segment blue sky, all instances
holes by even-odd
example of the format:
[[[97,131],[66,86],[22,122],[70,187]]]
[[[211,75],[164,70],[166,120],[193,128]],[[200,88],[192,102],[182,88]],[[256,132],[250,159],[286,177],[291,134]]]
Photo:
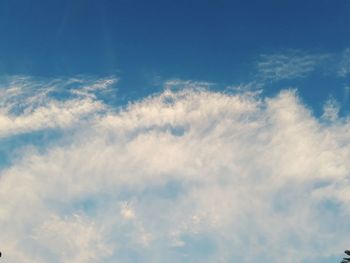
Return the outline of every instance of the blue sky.
[[[283,52],[287,49],[301,50],[305,52],[334,54],[339,56],[348,47],[350,32],[349,26],[350,20],[349,16],[350,4],[348,0],[296,1],[138,1],[129,0],[109,1],[76,0],[72,1],[59,0],[43,1],[11,1],[5,0],[1,2],[1,14],[0,73],[5,74],[19,74],[39,76],[70,76],[80,74],[87,74],[96,76],[117,75],[120,79],[119,88],[122,94],[149,94],[160,88],[162,80],[173,78],[187,79],[213,82],[223,87],[240,82],[250,81],[256,70],[256,64],[260,55]],[[319,90],[317,98],[308,79],[294,81],[290,85],[298,88],[309,104],[320,107],[315,100],[324,100],[330,94],[340,98],[347,80],[335,80],[333,74],[318,73],[311,81]],[[284,88],[290,84],[277,84],[273,90]]]
[[[212,1],[57,0],[2,0],[0,4],[0,189],[0,249],[6,262],[58,262],[86,263],[91,262],[255,262],[258,257],[260,262],[325,263],[338,262],[343,250],[349,248],[350,186],[350,0]]]

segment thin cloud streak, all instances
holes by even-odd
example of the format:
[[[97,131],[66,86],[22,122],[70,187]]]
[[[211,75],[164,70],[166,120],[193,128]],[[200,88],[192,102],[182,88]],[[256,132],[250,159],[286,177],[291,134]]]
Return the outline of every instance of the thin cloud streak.
[[[265,80],[274,82],[286,79],[294,79],[303,78],[318,68],[321,63],[330,58],[330,54],[310,54],[306,52],[299,50],[288,50],[285,52],[270,54],[261,55],[261,59],[257,62],[258,73],[261,78]]]

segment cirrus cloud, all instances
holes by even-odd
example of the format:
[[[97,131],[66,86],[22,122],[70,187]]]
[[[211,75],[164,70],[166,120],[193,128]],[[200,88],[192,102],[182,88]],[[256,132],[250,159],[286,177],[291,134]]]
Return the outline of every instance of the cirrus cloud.
[[[279,53],[267,54],[261,55],[261,58],[257,64],[258,74],[263,80],[274,81],[272,82],[288,79],[297,79],[305,77],[317,69],[325,60],[330,59],[331,55],[329,54],[311,54],[301,50],[297,50],[291,49],[284,52]]]

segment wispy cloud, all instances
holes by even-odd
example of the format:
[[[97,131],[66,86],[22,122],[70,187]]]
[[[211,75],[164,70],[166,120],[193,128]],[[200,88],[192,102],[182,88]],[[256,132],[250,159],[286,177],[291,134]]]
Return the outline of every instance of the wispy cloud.
[[[338,71],[339,76],[344,77],[348,76],[350,73],[350,48],[346,48],[341,56],[341,58]]]
[[[180,90],[186,88],[197,88],[195,89],[202,88],[209,88],[209,87],[214,85],[214,83],[206,82],[202,81],[184,80],[176,78],[172,79],[171,79],[164,82],[164,87],[167,89],[176,90]]]
[[[329,121],[335,121],[338,117],[340,106],[338,102],[332,97],[330,97],[326,102],[324,105],[322,118]]]
[[[311,262],[316,252],[320,258],[332,256],[348,245],[350,196],[349,192],[350,156],[349,119],[340,120],[333,114],[327,123],[314,118],[293,91],[283,91],[274,97],[267,98],[251,93],[224,94],[190,86],[191,88],[174,91],[167,89],[162,93],[133,103],[118,111],[105,111],[97,116],[94,109],[71,117],[75,124],[85,119],[88,123],[65,135],[64,140],[50,145],[44,153],[24,149],[9,168],[1,171],[0,184],[0,212],[1,248],[7,262],[73,262],[77,263],[98,262],[252,262],[258,258],[262,262],[288,262]],[[83,102],[99,106],[92,109],[105,107],[97,98],[84,97],[60,99],[58,113],[77,112]],[[45,103],[30,111],[29,116],[39,107],[50,108]],[[7,129],[7,137],[18,132]]]
[[[17,76],[8,78],[2,82],[0,89],[0,94],[1,98],[0,105],[0,137],[5,137],[10,135],[27,133],[44,129],[64,128],[68,128],[72,125],[76,125],[86,116],[90,116],[105,109],[105,105],[96,99],[96,94],[102,90],[105,91],[117,80],[113,78],[92,81],[80,79],[58,79],[49,81],[41,80],[36,80],[26,77]]]
[[[305,77],[312,72],[319,66],[321,62],[330,57],[330,55],[324,54],[314,54],[307,52],[299,50],[292,50],[294,49],[278,53],[268,54],[261,55],[261,57],[257,64],[258,71],[259,77],[268,81],[277,81],[287,79],[296,79]]]

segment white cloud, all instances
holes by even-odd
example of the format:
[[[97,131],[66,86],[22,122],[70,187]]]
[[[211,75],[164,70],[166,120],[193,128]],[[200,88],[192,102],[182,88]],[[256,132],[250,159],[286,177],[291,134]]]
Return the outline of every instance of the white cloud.
[[[209,87],[214,85],[213,83],[201,81],[184,80],[175,78],[176,79],[172,79],[165,81],[164,86],[167,89],[177,90],[185,88],[197,88],[195,89],[202,88],[209,88]]]
[[[245,82],[234,85],[227,86],[226,89],[231,91],[241,93],[245,92],[246,93],[250,92],[258,94],[258,93],[262,93],[264,85],[264,83],[257,81],[250,81],[252,82],[243,83]]]
[[[257,66],[260,77],[265,80],[272,81],[277,81],[287,79],[291,79],[304,78],[312,72],[319,66],[321,62],[330,57],[330,55],[324,54],[310,54],[306,52],[299,50],[295,50],[291,49],[284,52],[278,53],[261,55],[261,59],[258,61]]]
[[[0,173],[0,213],[1,249],[7,262],[218,262],[254,262],[258,256],[260,262],[287,262],[313,262],[316,254],[320,258],[333,256],[346,247],[350,230],[348,222],[350,198],[349,192],[350,154],[349,120],[333,116],[328,123],[318,121],[299,100],[295,91],[283,91],[275,97],[265,98],[255,93],[225,94],[190,88],[174,92],[168,89],[162,93],[131,104],[119,112],[109,108],[97,116],[93,110],[86,115],[76,114],[71,120],[78,124],[83,117],[87,122],[65,136],[63,141],[50,146],[44,153],[26,151],[8,168]],[[60,102],[63,112],[73,100],[69,98]],[[82,97],[82,101],[89,100],[91,104],[99,103],[103,109],[107,107],[94,99]],[[70,110],[76,112],[80,104],[73,103]]]
[[[339,112],[340,108],[339,103],[332,97],[330,97],[326,102],[323,109],[324,111],[322,118],[329,121],[335,121],[338,117]]]
[[[103,243],[101,233],[98,228],[94,223],[90,223],[85,219],[78,215],[75,215],[71,218],[67,218],[63,219],[56,216],[47,219],[39,227],[35,229],[32,243],[36,245],[42,253],[41,257],[46,258],[46,262],[52,262],[52,254],[54,254],[56,258],[55,260],[59,262],[70,262],[74,263],[87,262],[95,262],[99,260],[103,257],[111,254],[110,248]],[[29,251],[33,254],[33,251]]]
[[[135,213],[133,208],[126,202],[125,202],[121,205],[121,209],[120,213],[123,218],[127,220],[131,220],[135,218]]]
[[[98,90],[107,90],[109,86],[116,82],[116,79],[111,78],[94,81],[85,81],[81,79],[76,79],[56,80],[48,82],[30,79],[31,78],[17,76],[8,79],[0,88],[0,94],[1,98],[0,105],[0,137],[37,131],[45,129],[62,128],[68,128],[82,121],[86,117],[104,110],[106,106],[97,99],[94,92]],[[60,96],[56,97],[53,95],[60,92]],[[63,98],[68,96],[68,100]]]

